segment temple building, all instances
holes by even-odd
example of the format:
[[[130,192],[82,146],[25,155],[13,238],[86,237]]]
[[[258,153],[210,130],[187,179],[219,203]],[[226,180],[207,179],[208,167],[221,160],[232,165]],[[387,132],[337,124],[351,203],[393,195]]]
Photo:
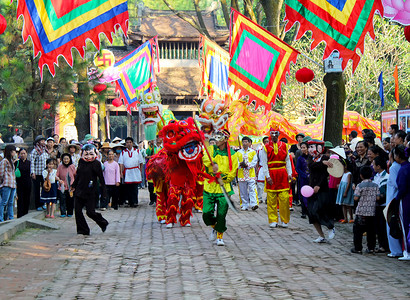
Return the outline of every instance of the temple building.
[[[195,114],[201,101],[198,99],[201,80],[201,72],[198,59],[199,32],[187,22],[181,19],[171,11],[153,10],[139,5],[137,14],[133,17],[130,13],[130,22],[128,37],[123,46],[109,46],[105,48],[113,52],[117,61],[156,35],[158,39],[160,73],[157,73],[157,85],[161,94],[163,108],[172,110],[176,119],[185,119]],[[116,97],[113,87],[110,87],[106,102],[107,127],[111,129],[107,131],[107,136],[111,138],[118,136],[133,136],[135,140],[144,140],[144,131],[138,122],[138,112],[134,109],[131,115],[126,112],[125,106],[117,107],[113,106],[112,102]],[[229,41],[229,30],[224,26],[218,26],[216,14],[212,12],[203,12],[203,18],[212,39],[223,47]],[[90,118],[92,136],[98,136],[98,115],[94,113]],[[73,121],[66,124],[56,124],[56,132],[60,132],[60,136],[64,136],[65,132],[72,129]],[[98,110],[98,105],[91,103],[91,112]],[[184,13],[195,15],[195,11],[184,11]]]

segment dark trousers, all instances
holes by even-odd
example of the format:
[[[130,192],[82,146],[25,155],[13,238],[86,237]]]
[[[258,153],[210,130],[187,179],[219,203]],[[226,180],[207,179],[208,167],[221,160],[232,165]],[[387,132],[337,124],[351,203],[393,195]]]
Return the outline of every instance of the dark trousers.
[[[17,203],[17,218],[19,218],[27,214],[29,210],[31,191],[31,182],[27,183],[17,185],[17,198],[18,196]]]
[[[34,193],[35,207],[38,208],[43,206],[44,205],[40,202],[40,198],[41,188],[43,184],[44,180],[42,175],[36,175],[36,179],[34,181],[34,179],[32,180],[34,189]]]
[[[126,192],[126,185],[123,183],[121,183],[118,189],[119,198],[118,199],[118,205],[124,205],[125,201],[125,199],[126,201],[128,196]]]
[[[377,206],[376,209],[376,215],[375,219],[376,227],[376,231],[379,247],[380,248],[381,247],[388,251],[389,247],[388,241],[386,224],[386,220],[384,217],[383,210],[386,206]]]
[[[360,251],[362,250],[362,241],[363,233],[366,232],[367,234],[366,238],[367,240],[367,246],[369,250],[375,250],[376,241],[375,220],[375,216],[360,216],[356,215],[353,227],[354,242],[355,250]]]
[[[119,190],[119,187],[118,187],[114,185],[106,185],[107,193],[107,197],[103,204],[106,205],[102,207],[107,207],[110,200],[111,198],[111,207],[116,210],[118,209]]]
[[[77,229],[77,234],[90,235],[90,230],[82,211],[82,210],[85,205],[87,216],[93,220],[102,228],[108,226],[108,221],[104,218],[103,218],[101,214],[95,211],[95,205],[96,199],[94,198],[87,199],[76,197],[74,197],[75,216]]]
[[[148,187],[150,199],[150,203],[155,203],[157,199],[157,195],[154,192],[154,186],[153,182],[148,182]]]
[[[299,190],[296,189],[296,182],[292,182],[291,184],[291,188],[293,197],[293,205],[298,205],[299,203],[299,195],[298,197]]]
[[[138,205],[138,184],[136,183],[132,183],[130,184],[124,184],[126,191],[126,195],[128,199],[130,207],[134,207],[134,206]]]
[[[69,196],[71,195],[70,194],[68,190],[64,191],[64,193],[63,193],[59,190],[58,189],[58,194],[60,202],[60,214],[63,215],[73,215],[74,203],[74,198]]]
[[[337,188],[329,188],[329,197],[331,201],[331,216],[334,220],[338,221],[339,220],[344,219],[344,217],[343,210],[341,205],[336,205],[336,201],[338,190]]]

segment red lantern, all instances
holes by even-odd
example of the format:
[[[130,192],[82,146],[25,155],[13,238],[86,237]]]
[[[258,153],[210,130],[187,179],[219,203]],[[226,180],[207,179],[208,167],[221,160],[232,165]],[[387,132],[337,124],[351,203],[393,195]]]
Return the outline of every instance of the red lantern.
[[[410,26],[408,26],[404,28],[404,34],[407,41],[410,42]]]
[[[122,102],[120,98],[117,98],[112,101],[112,105],[116,106],[114,107],[118,107],[122,106],[123,103]]]
[[[100,93],[106,89],[108,87],[104,84],[98,84],[93,87],[93,91],[96,93]]]
[[[97,111],[96,107],[92,106],[90,106],[90,111],[91,115],[96,113],[96,109]]]
[[[0,14],[0,34],[3,34],[7,27],[7,22],[3,15]]]
[[[312,81],[314,78],[314,72],[311,70],[307,68],[302,68],[297,71],[295,75],[297,81],[301,82],[305,84],[308,82]]]
[[[49,107],[51,107],[49,103],[45,102],[43,104],[43,110],[47,110],[51,108]]]

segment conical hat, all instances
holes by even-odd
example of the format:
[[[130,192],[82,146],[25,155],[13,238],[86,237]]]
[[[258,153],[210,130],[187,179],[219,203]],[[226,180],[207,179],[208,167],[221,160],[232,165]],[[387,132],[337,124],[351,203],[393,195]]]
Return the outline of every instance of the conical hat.
[[[344,172],[344,167],[342,163],[337,159],[332,159],[334,158],[330,159],[329,158],[328,162],[332,163],[333,166],[332,167],[328,167],[327,170],[330,175],[336,178],[339,178],[343,176]]]
[[[334,148],[328,150],[330,151],[337,154],[338,155],[344,159],[346,159],[346,156],[344,148],[340,147],[341,146],[337,146]]]

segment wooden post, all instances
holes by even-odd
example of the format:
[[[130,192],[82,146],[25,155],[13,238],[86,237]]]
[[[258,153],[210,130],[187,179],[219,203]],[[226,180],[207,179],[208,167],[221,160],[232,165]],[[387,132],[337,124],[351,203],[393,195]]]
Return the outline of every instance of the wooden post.
[[[131,137],[132,135],[132,117],[128,112],[127,114],[127,137]]]
[[[341,145],[342,141],[343,129],[343,121],[345,104],[346,98],[345,81],[343,77],[343,73],[340,72],[336,73],[328,73],[325,75],[323,80],[327,89],[326,98],[326,105],[325,124],[324,141],[331,141],[334,146]]]

